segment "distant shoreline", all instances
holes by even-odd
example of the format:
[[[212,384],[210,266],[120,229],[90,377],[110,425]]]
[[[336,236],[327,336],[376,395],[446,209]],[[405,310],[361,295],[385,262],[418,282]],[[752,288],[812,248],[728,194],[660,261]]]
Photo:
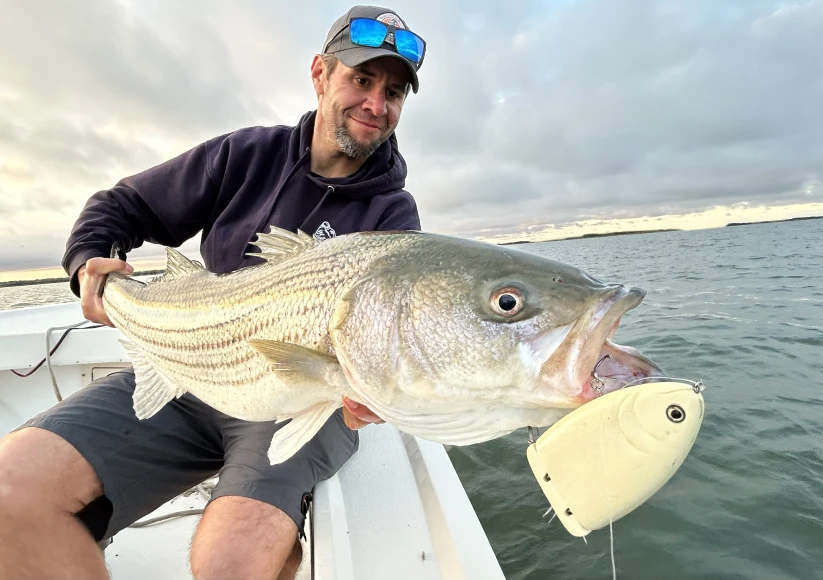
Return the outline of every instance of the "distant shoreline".
[[[726,227],[752,225],[772,223],[776,223],[807,220],[823,219],[823,216],[811,216],[809,217],[802,217],[790,218],[778,220],[772,220],[752,222],[734,222],[728,223]]]
[[[533,241],[529,240],[522,240],[510,242],[503,242],[496,245],[507,245],[549,242],[602,237],[654,233],[676,231],[684,231],[681,229],[675,228],[673,229],[644,230],[611,232],[607,233],[585,234],[580,236],[576,236],[546,240]],[[750,222],[730,222],[723,227],[753,225],[769,223],[776,223],[808,220],[823,219],[823,216],[812,216],[808,217],[801,217],[773,220]]]
[[[682,231],[682,229],[676,228],[672,228],[670,229],[640,230],[632,231],[623,231],[603,233],[598,233],[584,234],[580,236],[574,236],[562,238],[556,238],[548,240],[541,240],[537,241],[523,240],[511,242],[503,242],[496,245],[508,245],[534,243],[561,241],[581,239],[605,237],[615,236],[644,234],[677,231]]]
[[[684,231],[681,229],[673,228],[671,229],[639,230],[633,231],[622,231],[603,233],[594,233],[577,236],[547,240],[542,240],[539,242],[547,242],[594,238],[616,236],[645,234],[678,231]],[[0,288],[33,285],[57,283],[66,283],[69,281],[68,277],[62,277],[60,278],[54,278],[0,282]],[[800,217],[777,220],[773,220],[752,222],[730,222],[724,227],[742,226],[762,224],[810,220],[823,219],[823,216],[812,216],[808,217]],[[148,270],[144,271],[136,272],[132,276],[156,275],[164,273],[166,270]],[[520,240],[511,242],[503,242],[496,244],[501,246],[518,244],[539,243],[529,240]]]

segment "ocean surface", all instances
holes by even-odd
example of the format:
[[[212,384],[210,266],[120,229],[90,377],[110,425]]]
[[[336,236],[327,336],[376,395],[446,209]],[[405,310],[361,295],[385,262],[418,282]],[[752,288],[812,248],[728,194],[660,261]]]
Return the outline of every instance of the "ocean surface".
[[[522,249],[578,266],[604,280],[639,286],[648,291],[645,302],[625,316],[613,341],[638,348],[671,375],[705,382],[706,416],[692,452],[674,477],[649,501],[614,524],[617,577],[623,579],[823,580],[823,254],[823,219],[696,231],[672,232],[524,244]],[[548,505],[532,475],[526,459],[527,433],[523,430],[491,442],[448,450],[508,580],[606,580],[612,578],[608,528],[590,533],[587,543],[568,534],[559,522],[542,517]],[[65,283],[0,289],[0,310],[74,300]],[[598,443],[581,440],[581,447]]]

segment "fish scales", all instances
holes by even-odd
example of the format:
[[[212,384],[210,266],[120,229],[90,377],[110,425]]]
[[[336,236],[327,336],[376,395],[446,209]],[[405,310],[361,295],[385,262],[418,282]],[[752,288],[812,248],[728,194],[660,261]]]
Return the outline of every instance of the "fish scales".
[[[527,425],[548,426],[574,407],[625,384],[629,378],[659,374],[660,368],[637,352],[609,342],[621,315],[641,303],[644,293],[639,289],[604,283],[571,266],[511,248],[418,232],[359,233],[339,236],[319,244],[306,235],[273,229],[256,240],[263,263],[223,275],[212,275],[171,249],[166,275],[147,284],[111,274],[102,298],[109,317],[129,340],[126,346],[136,371],[135,412],[142,420],[152,416],[168,401],[188,391],[217,410],[240,419],[259,421],[293,419],[274,436],[269,452],[272,463],[283,462],[301,447],[340,405],[343,395],[368,406],[380,417],[404,431],[441,443],[464,445],[491,439]],[[606,352],[615,355],[599,368],[597,393],[592,386],[594,367]]]
[[[408,240],[388,236],[374,239],[373,243],[358,246],[355,257],[346,243],[325,244],[310,255],[298,255],[241,270],[235,275],[214,275],[204,271],[184,278],[161,279],[143,286],[129,281],[116,281],[106,289],[106,308],[112,321],[130,338],[139,341],[142,349],[158,371],[180,387],[199,396],[206,390],[238,390],[257,391],[260,398],[270,390],[271,369],[266,359],[250,348],[247,341],[253,337],[294,344],[333,354],[328,332],[329,321],[343,292],[367,270],[370,259],[382,256],[398,244],[408,244]],[[225,395],[218,395],[224,402],[223,408],[231,411],[232,405]]]

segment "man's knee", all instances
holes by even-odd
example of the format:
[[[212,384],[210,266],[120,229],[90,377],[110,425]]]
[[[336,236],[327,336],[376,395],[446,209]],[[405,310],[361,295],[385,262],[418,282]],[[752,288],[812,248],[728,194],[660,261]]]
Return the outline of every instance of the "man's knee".
[[[102,493],[102,486],[93,468],[77,450],[61,437],[44,429],[29,427],[12,433],[0,439],[0,512],[19,510],[57,510],[74,514]]]
[[[297,549],[299,558],[302,551],[297,543],[297,527],[291,518],[276,507],[248,498],[226,495],[215,500],[208,506],[198,527],[192,544],[191,559],[192,573],[195,579],[202,580],[221,578],[269,578],[273,580],[290,576],[280,576],[281,572],[287,574]],[[298,560],[294,570],[300,565]]]
[[[291,553],[288,557],[279,574],[276,580],[294,580],[294,579],[303,559],[303,551],[300,539],[296,539]]]

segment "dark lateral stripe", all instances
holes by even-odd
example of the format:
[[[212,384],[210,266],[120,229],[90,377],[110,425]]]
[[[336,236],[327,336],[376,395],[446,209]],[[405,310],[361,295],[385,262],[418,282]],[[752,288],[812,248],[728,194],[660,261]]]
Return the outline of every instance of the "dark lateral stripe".
[[[210,378],[208,374],[201,372],[197,372],[212,368],[217,368],[224,367],[229,369],[235,366],[240,366],[249,361],[255,356],[254,351],[248,354],[235,361],[233,360],[230,365],[203,365],[198,363],[196,366],[192,366],[178,359],[169,357],[159,353],[154,352],[150,352],[148,357],[165,361],[168,365],[170,370],[176,375],[200,384],[204,383],[217,386],[227,386],[242,387],[250,385],[256,382],[268,374],[273,374],[273,371],[267,367],[250,378],[238,379],[225,379],[215,380]]]
[[[206,325],[189,328],[172,328],[166,329],[158,328],[147,323],[143,323],[133,314],[127,314],[116,305],[110,305],[108,311],[114,311],[115,316],[125,321],[132,328],[173,336],[208,330],[214,330],[224,327],[230,326],[233,320],[225,320]],[[329,308],[329,318],[332,310],[327,304],[318,301],[302,305],[288,312],[288,316],[298,317]],[[275,325],[275,319],[268,319],[259,320],[256,324],[242,327],[245,334],[234,337],[226,344],[233,344],[239,340],[248,338],[263,328]],[[133,302],[139,307],[136,313],[139,317],[139,308],[150,312],[151,308],[138,302]],[[248,318],[253,319],[252,314]]]
[[[228,366],[241,366],[247,363],[254,358],[256,353],[249,346],[249,351],[237,358],[232,357],[228,363],[202,362],[198,361],[193,366],[180,359],[158,351],[150,350],[149,353],[151,357],[159,359],[171,364],[204,369],[215,369]],[[199,352],[195,349],[187,349],[179,348],[176,352],[186,353]]]
[[[359,268],[346,267],[342,270],[333,266],[337,263],[321,264],[305,262],[301,267],[263,271],[245,276],[238,275],[232,282],[219,281],[213,284],[203,284],[196,288],[186,284],[184,279],[172,286],[154,287],[150,284],[129,296],[150,306],[158,305],[167,303],[164,294],[178,293],[184,295],[190,293],[196,297],[193,303],[204,306],[214,302],[219,302],[227,295],[241,290],[250,295],[266,294],[281,288],[283,298],[308,292],[314,292],[343,284],[363,274]],[[318,268],[305,268],[309,264]],[[165,291],[160,295],[159,290]]]

